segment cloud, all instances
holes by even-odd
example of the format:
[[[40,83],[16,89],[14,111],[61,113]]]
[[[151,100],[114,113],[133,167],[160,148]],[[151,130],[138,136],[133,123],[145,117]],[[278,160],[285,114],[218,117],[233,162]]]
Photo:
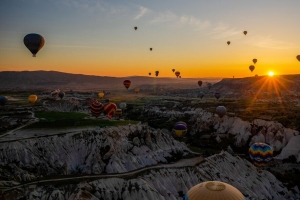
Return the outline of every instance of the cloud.
[[[210,26],[210,22],[206,20],[207,21],[203,21],[196,18],[192,16],[188,16],[184,15],[179,18],[179,23],[186,25],[192,26],[193,27],[199,30],[201,30],[206,28]]]
[[[243,43],[248,44],[254,46],[260,47],[263,48],[282,49],[284,49],[299,48],[296,46],[292,43],[290,43],[274,39],[271,35],[265,36],[260,36],[256,35],[258,36],[253,36],[245,42]]]
[[[148,12],[149,12],[149,9],[145,7],[141,6],[139,6],[139,12],[134,18],[134,20],[138,20],[139,19],[143,16]]]
[[[167,12],[162,12],[157,14],[157,16],[150,22],[155,23],[162,23],[174,21],[178,20],[178,16],[172,12],[170,11],[165,11]]]

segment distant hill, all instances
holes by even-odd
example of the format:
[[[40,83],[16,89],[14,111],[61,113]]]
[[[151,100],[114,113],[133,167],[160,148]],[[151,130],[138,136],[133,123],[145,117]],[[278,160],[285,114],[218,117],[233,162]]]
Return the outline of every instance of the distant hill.
[[[271,77],[267,76],[252,77],[242,78],[225,78],[223,79],[219,82],[213,85],[213,89],[220,91],[234,92],[249,91],[255,91],[268,92],[273,91],[271,92],[278,91],[282,92],[285,91],[293,91],[300,92],[300,75],[296,74],[297,75],[283,75]]]
[[[144,76],[120,77],[94,76],[90,75],[72,74],[54,71],[23,71],[19,72],[13,71],[4,71],[0,73],[0,90],[9,90],[13,89],[20,90],[43,89],[53,89],[57,88],[66,90],[69,89],[77,90],[104,89],[124,89],[123,82],[126,78],[132,81],[131,87],[150,85],[169,85],[170,87],[183,88],[194,88],[198,87],[197,82],[200,79],[179,78],[150,77]],[[220,78],[206,78],[201,80],[204,82],[209,82],[213,83],[217,82],[221,80]]]

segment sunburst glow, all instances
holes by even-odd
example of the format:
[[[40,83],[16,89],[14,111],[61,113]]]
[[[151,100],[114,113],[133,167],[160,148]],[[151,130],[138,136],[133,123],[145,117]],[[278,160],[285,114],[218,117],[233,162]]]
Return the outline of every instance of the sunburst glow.
[[[271,78],[274,74],[274,72],[270,71],[269,73],[268,71],[268,74]]]

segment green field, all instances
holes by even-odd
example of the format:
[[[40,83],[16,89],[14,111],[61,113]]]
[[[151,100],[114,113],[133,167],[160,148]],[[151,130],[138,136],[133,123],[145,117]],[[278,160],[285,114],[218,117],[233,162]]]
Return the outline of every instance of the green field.
[[[27,129],[55,129],[74,128],[78,127],[95,126],[103,127],[108,126],[115,126],[122,125],[135,124],[139,122],[137,121],[123,120],[115,120],[95,119],[97,118],[91,119],[86,119],[84,118],[90,115],[84,113],[68,112],[46,112],[42,111],[44,112],[36,112],[35,115],[38,118],[40,118],[40,121],[32,124],[24,128]]]

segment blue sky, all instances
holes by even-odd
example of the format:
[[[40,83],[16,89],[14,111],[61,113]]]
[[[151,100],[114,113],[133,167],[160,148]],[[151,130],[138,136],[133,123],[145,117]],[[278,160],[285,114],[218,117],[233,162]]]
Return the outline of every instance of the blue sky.
[[[300,4],[300,0],[267,0],[261,1],[231,0],[213,0],[209,1],[185,0],[136,1],[132,0],[124,1],[76,0],[3,0],[0,9],[0,70],[36,70],[41,69],[100,75],[141,75],[146,74],[154,66],[162,71],[174,67],[179,69],[190,77],[198,70],[197,77],[208,76],[207,70],[220,71],[221,64],[230,68],[215,75],[231,76],[232,71],[236,71],[237,76],[249,76],[248,67],[252,58],[257,57],[260,63],[264,64],[267,69],[255,68],[259,74],[265,74],[273,67],[277,73],[297,73],[298,64],[295,59],[296,55],[300,54],[300,42],[298,22]],[[46,44],[38,54],[39,60],[32,63],[32,59],[28,58],[29,52],[22,43],[23,37],[29,33],[39,33],[45,38]],[[80,68],[83,64],[90,66],[89,70]],[[153,46],[153,53],[149,55],[148,48]],[[230,50],[226,45],[227,40],[231,41]],[[241,33],[245,30],[249,31],[246,37]],[[126,73],[120,74],[119,71],[125,68]],[[247,70],[241,70],[238,66],[244,66]],[[134,26],[139,26],[137,31],[132,30]],[[172,76],[173,74],[161,73],[165,76]],[[100,71],[99,66],[106,69]],[[145,67],[145,73],[140,69]]]

